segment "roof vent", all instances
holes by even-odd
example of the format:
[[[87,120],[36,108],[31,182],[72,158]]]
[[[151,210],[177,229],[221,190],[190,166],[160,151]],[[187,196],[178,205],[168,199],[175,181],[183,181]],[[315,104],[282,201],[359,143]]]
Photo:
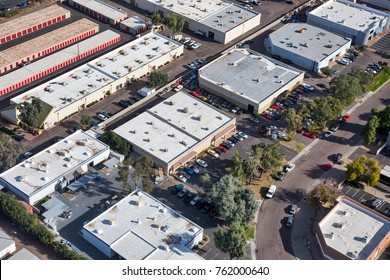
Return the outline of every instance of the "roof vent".
[[[215,118],[222,120],[222,116],[219,115]]]
[[[109,222],[110,225],[114,225],[117,224],[117,223],[116,219],[110,219]]]
[[[47,177],[43,177],[40,179],[46,182],[49,181],[49,178]]]
[[[160,211],[165,214],[167,213],[167,209],[165,207],[160,210]]]
[[[137,222],[138,224],[142,224],[142,223],[141,219],[138,219]]]
[[[150,140],[151,139],[147,138],[143,140],[146,142],[150,142]]]
[[[130,130],[129,133],[136,134],[136,130]]]
[[[183,113],[188,113],[188,108],[186,107],[185,106],[182,110]]]
[[[15,179],[17,180],[15,181],[22,182],[24,181],[24,177],[22,176],[17,176]]]
[[[97,229],[96,232],[100,235],[104,234],[103,233],[103,230],[101,229]]]
[[[137,195],[137,196],[141,197],[143,195],[141,191],[139,190],[138,189],[136,193]]]
[[[201,121],[202,117],[201,115],[198,115],[197,119],[200,121]]]

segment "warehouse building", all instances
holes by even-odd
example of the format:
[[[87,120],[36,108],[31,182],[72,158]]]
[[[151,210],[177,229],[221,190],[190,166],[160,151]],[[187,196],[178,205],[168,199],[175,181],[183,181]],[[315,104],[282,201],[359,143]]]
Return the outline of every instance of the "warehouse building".
[[[184,166],[189,161],[195,159],[198,154],[212,145],[216,146],[233,133],[236,128],[236,119],[233,117],[193,97],[182,92],[180,92],[160,103],[114,130],[114,132],[131,143],[135,152],[141,155],[149,156],[153,159],[156,166],[162,168],[165,174],[171,174],[177,169]]]
[[[110,147],[102,142],[92,137],[87,133],[81,130],[79,130],[64,139],[43,150],[30,158],[23,161],[4,172],[0,176],[0,185],[13,192],[16,196],[32,205],[41,199],[66,186],[87,171],[89,165],[94,166],[108,158],[110,153]]]
[[[26,65],[7,74],[0,76],[0,96],[32,82],[79,60],[103,49],[120,41],[120,35],[110,30],[105,31],[55,53],[42,58],[39,60]]]
[[[119,23],[127,18],[127,13],[120,9],[98,0],[69,0],[69,4],[74,7],[94,17],[103,22],[106,22],[115,25]]]
[[[224,98],[251,113],[259,114],[268,108],[276,99],[281,94],[287,90],[291,90],[299,84],[303,82],[304,76],[304,72],[271,58],[246,49],[234,49],[199,69],[198,73],[199,77],[199,85],[206,90]]]
[[[307,23],[324,29],[329,31],[352,39],[352,43],[356,45],[366,45],[373,38],[389,28],[390,20],[390,14],[349,1],[345,0],[330,0],[310,12],[307,17]]]
[[[199,32],[205,36],[220,43],[226,44],[259,25],[261,15],[254,11],[235,4],[218,0],[199,1],[185,0],[178,1],[174,0],[126,0],[124,1],[151,13],[160,13],[163,17],[173,13],[183,16],[185,19],[185,25],[184,27],[195,32]]]
[[[53,5],[37,11],[32,13],[27,14],[5,22],[5,23],[0,24],[0,44],[10,41],[40,29],[44,28],[48,26],[66,19],[71,16],[70,11],[57,5]]]
[[[87,19],[82,19],[78,21],[57,29],[53,31],[6,49],[0,52],[0,73],[4,73],[17,67],[21,64],[32,61],[53,52],[70,44],[72,44],[96,33],[99,31],[99,25]]]
[[[338,203],[319,223],[316,230],[316,236],[323,254],[325,258],[335,260],[369,260],[378,259],[383,252],[390,244],[390,219],[379,213],[345,196],[342,196],[337,199]]]
[[[1,114],[15,124],[19,123],[18,117],[17,105],[27,101],[30,102],[34,98],[39,98],[45,105],[46,110],[41,114],[40,121],[40,127],[46,129],[55,125],[64,119],[82,110],[91,104],[102,99],[109,94],[115,92],[127,84],[161,67],[179,57],[183,54],[183,45],[162,35],[153,33],[149,33],[141,37],[85,64],[71,71],[49,81],[35,88],[15,97],[10,100],[11,105],[4,109]]]
[[[267,39],[265,39],[265,45],[268,52],[273,55],[290,61],[296,65],[310,71],[318,72],[322,68],[328,66],[330,61],[334,61],[337,57],[346,53],[351,45],[351,39],[337,35],[320,28],[303,23],[290,23],[271,33]]]
[[[132,16],[125,20],[120,23],[120,28],[131,34],[136,35],[140,34],[148,30],[148,23],[140,18],[136,16]]]
[[[177,212],[162,203],[150,195],[138,190],[130,194],[82,227],[82,231],[83,237],[94,246],[110,258],[115,257],[127,260],[202,260],[204,259],[191,250],[192,247],[202,241],[203,235],[203,229]]]
[[[16,250],[15,241],[8,235],[4,232],[5,231],[0,230],[0,259],[2,259],[6,257],[10,254],[14,252]]]

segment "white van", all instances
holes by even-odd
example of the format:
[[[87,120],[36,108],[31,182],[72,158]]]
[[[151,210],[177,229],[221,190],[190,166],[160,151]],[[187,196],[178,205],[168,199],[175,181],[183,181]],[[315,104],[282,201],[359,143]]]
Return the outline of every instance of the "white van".
[[[272,198],[276,190],[276,186],[275,185],[271,185],[271,186],[266,194],[266,198]]]

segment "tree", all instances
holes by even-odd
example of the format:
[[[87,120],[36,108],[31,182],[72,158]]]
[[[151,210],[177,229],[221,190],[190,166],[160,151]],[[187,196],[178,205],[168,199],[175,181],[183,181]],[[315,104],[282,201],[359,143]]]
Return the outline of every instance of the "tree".
[[[39,116],[43,111],[43,104],[41,100],[37,98],[34,98],[31,103],[27,102],[24,102],[17,107],[19,113],[18,117],[21,121],[34,129],[39,128]]]
[[[297,114],[296,110],[293,108],[288,108],[288,109],[283,111],[283,117],[287,124],[287,129],[290,131],[295,131],[300,128],[301,128],[303,119],[301,115],[299,114]]]
[[[331,77],[333,74],[333,72],[331,68],[327,66],[325,67],[324,67],[320,69],[323,74],[329,77]]]
[[[152,23],[155,25],[158,25],[162,23],[163,21],[163,19],[160,13],[156,12],[158,13],[154,13],[151,18],[152,19]]]
[[[356,97],[361,96],[363,92],[360,82],[358,78],[348,74],[343,74],[338,77],[333,79],[330,83],[332,94],[333,97],[339,100],[343,106],[348,106],[354,101]]]
[[[0,134],[0,171],[2,172],[6,170],[15,165],[18,158],[22,151],[22,147],[21,143],[18,143],[13,140],[9,135],[5,134]]]
[[[151,179],[154,174],[154,163],[151,157],[149,156],[141,156],[134,159],[136,160],[129,159],[128,162],[131,166],[130,171],[130,177],[133,183],[136,187],[136,188],[140,188],[139,183],[143,184],[142,185],[142,190],[146,192],[150,192],[154,189],[154,185]]]
[[[326,181],[321,181],[315,188],[310,191],[310,197],[317,200],[322,204],[328,204],[332,207],[335,203],[337,198],[342,194],[340,190],[337,188],[337,184],[328,182]]]
[[[129,173],[130,175],[129,166],[126,164],[124,164],[124,165],[120,167],[118,172],[119,178],[123,185],[123,189],[128,191],[131,192],[131,188],[129,184]]]
[[[100,138],[100,140],[110,146],[112,149],[117,151],[122,154],[126,157],[128,157],[130,153],[132,148],[130,143],[129,143],[124,139],[112,131],[105,131],[103,135]]]
[[[242,181],[245,181],[246,177],[246,176],[243,164],[238,150],[237,150],[233,156],[231,160],[231,166],[225,168],[225,170],[226,172],[234,177],[235,177]]]
[[[340,100],[336,99],[331,96],[326,96],[328,97],[316,98],[310,103],[309,107],[312,113],[312,117],[314,121],[318,126],[322,128],[326,125],[329,120],[338,119],[341,114],[343,107]]]
[[[213,183],[212,183],[210,175],[208,173],[204,173],[206,174],[201,175],[199,179],[199,185],[204,189],[205,193],[209,193],[212,187]]]
[[[230,175],[224,175],[216,184],[212,184],[210,190],[206,194],[216,203],[219,208],[221,215],[225,220],[229,224],[235,222],[247,223],[253,220],[255,212],[257,209],[257,204],[253,190],[243,188],[243,182],[236,178]]]
[[[390,129],[390,105],[387,105],[383,110],[379,112],[379,124],[380,122],[378,129],[380,132],[385,133],[387,134]]]
[[[169,29],[171,29],[173,34],[174,35],[181,32],[183,30],[185,22],[185,20],[183,16],[172,13],[165,17],[165,22]]]
[[[379,118],[375,115],[373,115],[367,123],[363,129],[363,134],[364,140],[366,144],[371,144],[375,142],[376,138],[377,130],[380,125],[380,123]]]
[[[364,92],[368,91],[370,86],[372,82],[372,75],[366,72],[362,69],[357,67],[352,67],[352,71],[348,74],[350,75],[357,78],[359,81],[359,83],[363,91]]]
[[[249,184],[251,184],[253,178],[260,172],[260,176],[262,171],[261,166],[261,162],[260,160],[263,154],[263,150],[260,146],[256,145],[253,145],[249,154],[248,158],[246,162],[246,173],[248,174],[249,178]]]
[[[241,259],[245,256],[246,250],[246,243],[245,230],[244,226],[237,222],[231,225],[226,229],[219,227],[218,228],[214,235],[216,247],[220,249],[222,252],[229,253],[230,259]]]
[[[260,159],[260,167],[262,171],[265,171],[270,170],[274,172],[279,169],[282,165],[282,162],[284,158],[284,155],[280,153],[280,144],[277,140],[271,144],[259,143],[258,145],[262,150],[261,156]],[[260,177],[262,174],[261,172]]]
[[[81,118],[80,122],[82,124],[80,125],[91,126],[92,119],[90,115],[82,115]]]
[[[380,168],[377,160],[373,159],[367,159],[367,157],[363,155],[347,165],[347,169],[346,178],[347,181],[360,181],[365,183],[369,186],[374,186],[379,180],[381,168]]]
[[[152,88],[156,88],[162,85],[165,85],[168,81],[168,75],[165,73],[158,71],[156,72],[152,72],[148,77],[148,86]]]

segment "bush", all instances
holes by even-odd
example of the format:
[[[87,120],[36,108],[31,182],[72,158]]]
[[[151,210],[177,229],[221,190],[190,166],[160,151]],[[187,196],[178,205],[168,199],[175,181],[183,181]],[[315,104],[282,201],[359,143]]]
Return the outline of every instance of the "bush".
[[[101,136],[100,140],[110,146],[112,149],[117,151],[122,154],[126,157],[131,153],[132,147],[126,140],[116,134],[112,131],[107,131]]]
[[[320,69],[323,74],[329,77],[333,75],[333,71],[329,68],[331,67],[325,66],[327,67],[324,67]]]

